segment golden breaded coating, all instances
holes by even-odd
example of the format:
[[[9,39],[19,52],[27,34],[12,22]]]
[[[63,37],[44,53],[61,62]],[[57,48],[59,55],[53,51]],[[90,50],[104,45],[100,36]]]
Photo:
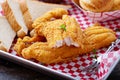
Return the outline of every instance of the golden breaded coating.
[[[113,3],[112,11],[113,10],[120,10],[120,0],[114,0]]]
[[[73,57],[78,56],[78,53],[79,49],[72,46],[71,47],[65,46],[58,48],[53,48],[49,47],[47,43],[37,42],[35,43],[29,47],[22,50],[22,53],[21,53],[24,58],[29,59],[33,58],[41,62],[42,63],[48,64],[53,63],[63,62],[73,58]]]
[[[26,36],[22,39],[20,38],[18,38],[16,43],[14,47],[14,48],[18,54],[22,54],[21,53],[23,49],[28,47],[34,43],[37,42],[41,41],[44,42],[47,40],[43,37],[35,35],[35,36],[31,38],[32,37]]]
[[[83,31],[81,30],[79,25],[75,19],[67,15],[65,15],[61,14],[59,18],[60,19],[55,19],[51,21],[44,21],[46,22],[39,20],[42,18],[38,18],[33,24],[37,24],[38,25],[34,25],[35,35],[32,37],[26,37],[22,39],[18,39],[18,40],[14,47],[18,54],[22,55],[24,58],[29,59],[35,59],[41,62],[42,63],[48,64],[62,62],[70,60],[74,58],[79,55],[87,53],[95,49],[99,49],[100,48],[105,47],[111,44],[111,42],[115,41],[116,39],[115,32],[110,29],[103,27],[99,25],[94,25],[91,27],[89,27]],[[43,39],[46,38],[46,40]],[[44,14],[43,17],[45,16]]]
[[[82,42],[82,35],[83,37],[82,32],[82,31],[79,26],[79,25],[74,18],[71,17],[67,15],[63,15],[62,19],[59,19],[52,21],[45,22],[43,25],[43,23],[37,26],[35,29],[36,34],[40,35],[38,36],[42,36],[46,37],[47,41],[49,44],[49,46],[54,47],[60,47],[64,45],[65,43],[67,46],[71,46],[72,45],[76,47],[80,47],[81,46],[82,48],[81,40]],[[63,29],[62,27],[63,25]],[[80,33],[81,35],[79,35]]]
[[[99,26],[88,27],[84,32],[83,30],[83,34],[85,34],[83,38],[83,46],[82,48],[80,47],[69,46],[65,45],[61,47],[57,48],[52,48],[49,46],[47,45],[50,43],[46,42],[36,42],[30,46],[26,48],[22,49],[21,55],[25,58],[27,59],[31,59],[33,58],[41,62],[42,63],[48,64],[62,62],[69,60],[79,55],[87,53],[95,49],[99,49],[99,48],[107,46],[111,44],[111,42],[113,42],[116,38],[115,34],[112,30]],[[21,44],[17,44],[15,45],[19,45]]]
[[[62,18],[62,15],[67,15],[68,14],[67,10],[66,10],[62,8],[56,8],[52,10],[44,14],[44,15],[40,17],[35,20],[32,26],[33,26],[33,28],[37,27],[41,22],[52,21],[50,20],[55,19]]]
[[[78,0],[81,7],[85,10],[94,12],[98,13],[99,12],[106,12],[110,11],[113,5],[114,0]]]
[[[101,47],[107,46],[116,39],[115,32],[112,30],[98,25],[98,27],[96,24],[95,26],[89,27],[83,31],[83,33],[85,36],[84,41],[83,39],[84,42],[83,43],[85,46],[89,44],[90,45],[94,45],[92,46],[96,49],[99,49],[101,45]]]
[[[41,62],[42,63],[48,64],[53,63],[63,62],[71,59],[81,54],[87,53],[95,49],[99,49],[99,48],[107,46],[111,44],[111,42],[113,42],[116,38],[115,34],[112,30],[99,26],[93,27],[95,26],[91,27],[85,30],[84,33],[85,35],[83,39],[84,39],[83,45],[84,45],[82,49],[81,47],[67,46],[65,45],[59,48],[50,48],[52,47],[48,46],[48,42],[37,42],[33,44],[27,48],[23,49],[21,54],[22,54],[23,57],[27,59],[29,59],[33,58]],[[97,30],[98,32],[97,34],[96,31],[94,32],[94,30]]]

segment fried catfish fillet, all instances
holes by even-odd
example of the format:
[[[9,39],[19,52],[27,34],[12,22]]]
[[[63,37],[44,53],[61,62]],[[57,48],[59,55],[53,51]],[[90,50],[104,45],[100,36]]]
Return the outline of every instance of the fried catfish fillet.
[[[45,15],[42,15],[44,16],[39,18],[32,24],[36,24],[34,27],[35,34],[33,37],[29,37],[21,39],[19,41],[19,38],[16,45],[15,43],[15,47],[14,49],[21,55],[25,58],[28,59],[35,59],[41,62],[42,63],[48,64],[62,62],[70,60],[74,58],[79,55],[87,53],[95,49],[99,49],[100,48],[105,47],[111,44],[111,42],[112,42],[116,40],[115,32],[110,29],[103,27],[99,25],[95,25],[91,27],[89,27],[83,31],[81,30],[79,25],[75,19],[67,15],[62,14],[61,17],[57,18],[58,19],[42,21],[41,18],[44,20]],[[41,37],[45,37],[46,38],[46,42],[41,41]],[[32,44],[25,44],[27,43],[31,42],[30,43]],[[51,12],[54,13],[54,12],[55,11]],[[63,11],[62,9],[61,11]],[[40,37],[40,41],[39,39]]]
[[[73,46],[77,47],[81,46],[82,47],[81,41],[82,41],[82,31],[79,26],[79,25],[75,19],[67,15],[65,15],[69,13],[65,10],[61,8],[56,8],[58,9],[54,9],[48,12],[39,18],[37,19],[33,22],[33,26],[35,33],[36,34],[40,36],[42,36],[46,37],[47,41],[49,44],[49,46],[54,47],[60,47],[64,45],[65,44],[69,46],[73,45]],[[57,18],[53,20],[50,19],[53,18]],[[77,35],[80,34],[81,34],[81,35]]]
[[[112,30],[99,25],[96,25],[89,27],[84,30],[83,33],[85,36],[84,41],[83,39],[84,43],[83,41],[84,46],[85,46],[89,45],[87,46],[92,45],[93,48],[91,49],[95,48],[93,49],[98,49],[102,47],[109,46],[111,43],[112,42],[116,40],[115,32]],[[84,48],[85,52],[87,48]]]
[[[67,15],[63,15],[62,18],[63,19],[59,19],[52,21],[45,22],[43,25],[43,23],[37,26],[35,29],[36,34],[40,36],[44,36],[45,37],[47,41],[49,46],[51,47],[55,47],[57,48],[63,46],[65,43],[67,46],[71,46],[72,45],[76,47],[82,47],[82,43],[83,39],[82,41],[83,37],[82,39],[83,36],[82,31],[79,26],[79,25],[75,19]]]
[[[81,54],[84,54],[89,52],[95,49],[99,49],[99,48],[107,46],[111,44],[111,42],[113,42],[116,38],[115,34],[112,30],[99,26],[93,26],[95,27],[91,27],[87,28],[84,32],[85,36],[83,39],[84,39],[83,44],[84,46],[82,48],[80,47],[69,46],[65,45],[61,47],[57,48],[51,48],[49,45],[48,47],[49,43],[47,42],[37,42],[33,44],[27,48],[25,48],[23,49],[21,54],[24,58],[29,59],[33,58],[41,62],[42,63],[48,64],[62,62],[69,60],[70,60]]]
[[[26,36],[22,39],[20,38],[18,38],[16,43],[14,47],[15,51],[16,49],[17,54],[21,54],[21,53],[23,49],[28,47],[32,45],[33,43],[38,42],[45,42],[47,40],[45,38],[41,36],[35,35],[35,36],[31,38],[32,37]]]
[[[68,13],[68,11],[62,8],[54,8],[56,9],[51,9],[53,10],[49,11],[42,16],[36,19],[32,25],[34,29],[36,27],[39,25],[41,25],[39,24],[45,22],[50,21],[55,19],[59,19],[62,18],[63,15],[67,15]]]
[[[20,54],[25,58],[27,59],[31,59],[33,58],[41,62],[42,63],[48,64],[62,62],[70,60],[74,58],[79,55],[87,53],[95,49],[98,49],[102,47],[105,47],[111,44],[111,42],[112,42],[116,39],[115,32],[114,32],[111,30],[104,27],[98,26],[92,26],[94,27],[90,27],[83,31],[84,36],[83,39],[83,45],[82,49],[81,47],[70,46],[64,45],[62,47],[56,48],[52,48],[50,47],[48,42],[36,42],[28,47],[24,48]],[[15,45],[19,45],[21,44],[17,44]]]

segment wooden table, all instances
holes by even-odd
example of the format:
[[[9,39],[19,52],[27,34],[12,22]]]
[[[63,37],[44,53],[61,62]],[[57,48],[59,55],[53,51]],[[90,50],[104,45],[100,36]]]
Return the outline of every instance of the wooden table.
[[[43,74],[29,69],[21,66],[17,64],[15,64],[13,63],[0,58],[0,80],[58,80],[54,78]],[[120,78],[120,62],[116,67],[114,71],[112,73],[108,79],[109,80],[119,80]]]

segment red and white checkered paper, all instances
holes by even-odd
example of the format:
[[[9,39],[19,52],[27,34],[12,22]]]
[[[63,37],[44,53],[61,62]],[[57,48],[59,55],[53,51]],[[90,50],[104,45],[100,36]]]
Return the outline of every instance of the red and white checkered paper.
[[[80,80],[80,79],[83,80],[103,80],[103,79],[106,75],[107,73],[108,75],[109,71],[114,63],[119,59],[120,55],[120,42],[109,54],[105,54],[106,49],[107,51],[107,46],[106,48],[102,48],[98,50],[96,51],[98,52],[96,52],[98,56],[102,56],[101,59],[102,57],[99,70],[95,73],[97,74],[90,74],[80,71],[83,69],[88,66],[92,63],[92,59],[91,56],[95,55],[92,52],[87,55],[83,55],[78,57],[73,61],[68,62],[64,63],[53,64],[49,65],[43,65],[45,66],[52,69],[56,70],[60,72],[65,73],[71,76],[75,77],[75,79]],[[76,18],[76,19],[80,25],[81,29],[85,29],[86,28],[92,24],[93,24],[93,20],[92,22],[91,19],[82,11],[73,4],[71,0],[65,0],[63,1],[67,4],[69,4],[73,7],[72,8],[68,10],[70,15],[71,16],[75,18]],[[120,19],[116,19],[118,20],[103,22],[101,22],[101,26],[102,25],[108,28],[115,30],[119,28],[120,30]],[[17,54],[13,51],[10,52],[14,55],[15,55]],[[117,32],[116,34],[117,36],[120,35],[120,32]],[[2,10],[0,11],[1,15],[3,13]],[[0,0],[1,1],[3,0]]]
[[[76,4],[74,0],[72,0],[75,5],[81,10],[83,11],[85,15],[89,16],[92,21],[95,22],[102,22],[110,20],[112,20],[120,18],[120,10],[112,11],[108,12],[96,13],[89,11],[87,11],[83,9],[77,4]]]

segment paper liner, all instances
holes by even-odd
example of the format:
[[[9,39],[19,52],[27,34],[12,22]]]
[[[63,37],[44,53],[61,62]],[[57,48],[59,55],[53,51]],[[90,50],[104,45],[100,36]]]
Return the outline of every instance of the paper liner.
[[[113,63],[114,65],[117,60],[117,63],[120,59],[120,49],[119,51],[115,51],[111,52],[108,54],[104,54],[101,59],[102,60],[100,64],[100,67],[98,71],[98,79],[100,80],[104,80],[102,79],[106,80],[106,79],[109,75],[107,74],[110,74],[112,69],[114,68],[114,67]]]
[[[78,1],[80,0],[72,0],[72,1],[80,10],[84,12],[84,14],[88,16],[89,18],[89,20],[90,18],[92,22],[103,22],[116,19],[120,18],[120,10],[113,11],[107,12],[96,13],[89,11],[87,11],[83,9],[80,7]]]
[[[110,74],[109,70],[111,70],[111,65],[115,65],[116,61],[120,58],[118,57],[120,54],[120,42],[113,50],[113,51],[108,54],[105,54],[106,49],[107,51],[107,46],[106,48],[102,48],[98,50],[96,51],[98,52],[96,52],[98,56],[102,56],[100,55],[103,54],[101,64],[100,62],[100,67],[96,73],[97,74],[89,74],[85,72],[82,72],[81,70],[86,67],[90,65],[92,63],[92,59],[91,56],[95,55],[92,52],[87,55],[80,56],[75,59],[74,61],[70,61],[65,63],[52,64],[48,65],[43,65],[54,70],[56,70],[60,72],[65,73],[69,75],[74,77],[75,79],[80,80],[80,79],[83,80],[103,80],[106,76]],[[63,1],[67,4],[69,4],[73,7],[72,8],[68,10],[70,15],[71,16],[75,18],[76,18],[76,19],[80,25],[82,30],[86,28],[92,24],[94,23],[90,20],[89,19],[86,15],[75,6],[73,4],[71,0],[65,0]],[[114,30],[118,28],[120,28],[120,20],[116,20],[114,21],[109,21],[101,23],[101,25],[106,26],[104,27],[110,28]],[[17,56],[16,52],[12,49],[12,48],[14,44],[14,42],[10,50],[11,55],[15,55]],[[0,12],[3,16],[3,11],[1,10],[0,11]],[[118,35],[120,35],[119,31],[117,34]],[[40,62],[36,62],[39,64],[40,64]],[[0,0],[1,1],[3,0]]]

